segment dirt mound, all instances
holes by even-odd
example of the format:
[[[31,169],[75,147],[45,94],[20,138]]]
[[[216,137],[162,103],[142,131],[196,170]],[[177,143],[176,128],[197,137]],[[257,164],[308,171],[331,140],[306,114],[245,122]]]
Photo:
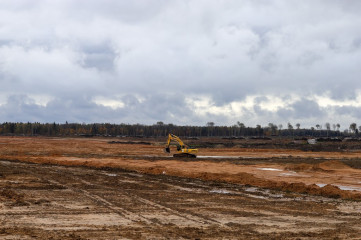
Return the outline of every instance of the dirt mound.
[[[342,190],[335,186],[327,185],[324,187],[320,187],[314,184],[310,185],[306,185],[305,183],[292,183],[281,181],[269,180],[257,177],[249,173],[243,172],[235,174],[225,173],[199,172],[186,171],[174,168],[168,168],[162,165],[146,166],[142,164],[117,165],[113,162],[103,161],[101,162],[88,160],[90,161],[65,161],[60,160],[54,161],[54,159],[46,161],[36,158],[31,159],[27,159],[27,161],[44,164],[45,163],[73,166],[85,166],[99,168],[104,167],[115,168],[119,168],[138,172],[147,174],[160,175],[165,175],[190,178],[196,178],[208,181],[226,182],[245,185],[290,192],[317,195],[328,197],[358,200],[361,200],[361,193],[354,191],[350,191]],[[295,171],[325,171],[329,172],[333,169],[339,169],[350,168],[339,161],[328,161],[318,164],[291,164],[285,169]]]
[[[299,193],[317,195],[334,198],[341,198],[346,199],[361,200],[361,193],[354,191],[346,191],[342,190],[335,186],[331,185],[327,185],[323,187],[320,187],[314,184],[310,185],[307,185],[303,183],[290,183],[282,181],[279,182],[277,181],[268,180],[256,177],[254,175],[247,173],[241,173],[232,175],[228,174],[222,174],[202,173],[197,176],[193,176],[204,180],[221,181],[241,184],[270,189]]]
[[[313,169],[314,165],[310,164],[302,163],[300,164],[288,164],[285,168],[285,170],[294,171],[309,171]]]
[[[299,172],[300,171],[330,171],[329,169],[325,169],[320,167],[319,164],[310,164],[302,163],[300,164],[290,164],[286,167],[285,168],[286,170]]]
[[[345,169],[350,169],[352,168],[343,163],[339,161],[335,160],[330,160],[321,163],[315,164],[308,164],[304,163],[298,164],[290,164],[284,169],[291,171],[329,171]]]
[[[330,160],[332,161],[327,161],[317,164],[317,167],[322,169],[325,170],[335,170],[346,169],[350,169],[352,168],[343,163],[339,161],[335,160]]]
[[[307,185],[303,183],[292,183],[281,181],[276,181],[259,178],[254,176],[253,174],[247,173],[230,174],[224,173],[211,173],[207,172],[197,173],[173,172],[168,172],[166,174],[181,177],[196,178],[208,181],[227,182],[258,187],[288,192],[292,192],[304,194],[309,194],[322,196],[326,197],[348,199],[357,200],[361,200],[361,193],[354,191],[348,191],[342,190],[335,186],[331,185],[327,185],[323,187],[320,187],[314,184],[310,185]],[[153,168],[148,171],[144,169],[140,172],[144,173],[159,174],[164,174],[164,169],[160,168]]]

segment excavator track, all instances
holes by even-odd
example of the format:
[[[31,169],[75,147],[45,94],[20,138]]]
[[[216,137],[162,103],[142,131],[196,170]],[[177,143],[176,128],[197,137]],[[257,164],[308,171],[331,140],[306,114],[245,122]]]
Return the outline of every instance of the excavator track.
[[[187,153],[180,153],[178,154],[173,154],[173,157],[190,158],[196,158],[196,155]]]
[[[166,146],[164,150],[166,153],[170,153],[170,144],[172,140],[177,142],[177,153],[173,154],[173,157],[186,158],[196,158],[196,155],[198,151],[198,149],[189,147],[188,145],[184,144],[182,140],[178,137],[172,134],[168,134],[168,138]]]

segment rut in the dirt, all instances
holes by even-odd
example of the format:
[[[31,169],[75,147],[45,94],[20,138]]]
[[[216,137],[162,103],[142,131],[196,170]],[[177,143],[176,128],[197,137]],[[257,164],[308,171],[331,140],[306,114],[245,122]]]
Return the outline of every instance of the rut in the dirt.
[[[340,238],[352,238],[360,235],[359,222],[361,203],[266,190],[242,185],[175,177],[150,175],[114,169],[95,169],[79,167],[46,166],[42,165],[0,161],[0,189],[12,191],[7,193],[20,197],[21,204],[3,194],[0,198],[0,237],[9,237],[25,239],[78,239],[111,239],[117,237],[144,239],[191,238],[212,239],[227,238],[262,239],[302,238],[325,239],[336,236]]]

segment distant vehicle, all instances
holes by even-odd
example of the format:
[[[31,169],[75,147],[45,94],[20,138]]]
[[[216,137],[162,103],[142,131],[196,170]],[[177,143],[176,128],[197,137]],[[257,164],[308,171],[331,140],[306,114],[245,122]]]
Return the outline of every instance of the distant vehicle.
[[[183,157],[192,158],[196,158],[196,154],[198,153],[198,149],[194,148],[192,148],[184,144],[182,140],[178,137],[172,134],[169,134],[168,137],[167,143],[165,148],[165,152],[170,153],[170,144],[172,140],[177,142],[177,151],[174,155],[173,153],[173,157]]]
[[[317,140],[315,139],[309,139],[307,140],[308,144],[309,144],[313,145],[317,143]]]

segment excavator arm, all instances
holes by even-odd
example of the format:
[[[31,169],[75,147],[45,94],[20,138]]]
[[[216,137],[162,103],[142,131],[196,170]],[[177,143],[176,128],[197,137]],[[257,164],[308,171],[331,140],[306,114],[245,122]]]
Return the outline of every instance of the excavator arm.
[[[167,143],[165,148],[165,152],[170,153],[170,147],[169,147],[172,140],[177,142],[177,153],[172,155],[175,157],[196,157],[196,153],[198,152],[198,149],[187,147],[189,146],[185,145],[183,141],[178,137],[173,134],[169,134],[168,136]]]
[[[170,134],[169,133],[168,138],[165,150],[166,152],[170,153],[170,149],[169,147],[172,140],[176,141],[178,143],[177,148],[178,152],[181,149],[185,148],[185,145],[182,140],[178,137],[172,134]]]

